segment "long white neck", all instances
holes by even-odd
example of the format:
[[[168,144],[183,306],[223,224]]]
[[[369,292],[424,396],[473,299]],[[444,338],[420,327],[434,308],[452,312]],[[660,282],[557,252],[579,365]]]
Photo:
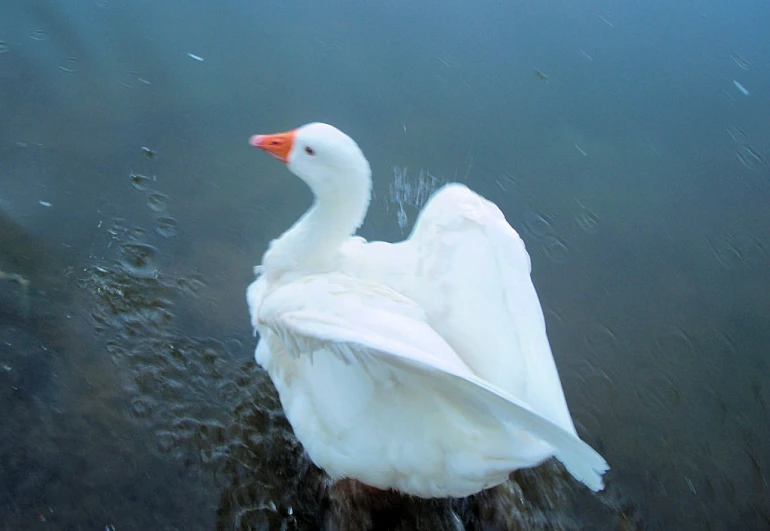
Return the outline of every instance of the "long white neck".
[[[273,241],[263,258],[263,273],[272,280],[276,280],[288,272],[300,275],[326,272],[337,268],[339,264],[340,249],[344,242],[353,235],[363,222],[370,201],[371,189],[371,180],[368,174],[354,185],[338,190],[316,193],[313,205],[294,225],[279,238]]]

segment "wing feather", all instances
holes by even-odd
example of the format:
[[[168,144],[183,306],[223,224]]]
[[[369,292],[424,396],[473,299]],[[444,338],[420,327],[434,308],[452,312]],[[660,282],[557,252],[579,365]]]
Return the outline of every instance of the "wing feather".
[[[603,487],[601,475],[608,468],[604,459],[589,446],[573,434],[532,410],[528,404],[476,376],[422,317],[418,305],[383,286],[338,274],[305,277],[301,282],[282,286],[267,294],[259,311],[259,324],[267,328],[283,340],[285,349],[294,357],[321,351],[330,353],[346,363],[362,366],[374,381],[386,373],[399,381],[417,382],[439,393],[444,401],[453,404],[474,416],[497,419],[510,431],[525,432],[551,446],[555,455],[573,476],[595,491]]]
[[[531,262],[524,243],[496,205],[476,194],[463,185],[453,184],[440,189],[424,208],[409,239],[410,245],[415,247],[416,262],[423,265],[413,290],[404,292],[425,308],[433,325],[477,375],[530,404],[535,410],[569,431],[575,433],[547,336],[543,312],[531,278]]]

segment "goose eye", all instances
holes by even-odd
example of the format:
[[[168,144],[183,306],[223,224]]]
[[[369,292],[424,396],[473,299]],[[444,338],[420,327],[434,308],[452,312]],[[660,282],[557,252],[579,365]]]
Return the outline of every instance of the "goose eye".
[[[305,152],[310,155],[315,155],[315,152],[311,147],[307,146],[305,148]]]

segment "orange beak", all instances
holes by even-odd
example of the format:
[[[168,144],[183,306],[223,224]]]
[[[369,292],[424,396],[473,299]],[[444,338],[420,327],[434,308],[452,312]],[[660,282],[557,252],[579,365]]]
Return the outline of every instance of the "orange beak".
[[[296,130],[292,130],[286,132],[274,134],[262,135],[253,135],[249,140],[250,144],[263,150],[275,158],[285,163],[288,163],[288,157],[293,145],[296,134]]]

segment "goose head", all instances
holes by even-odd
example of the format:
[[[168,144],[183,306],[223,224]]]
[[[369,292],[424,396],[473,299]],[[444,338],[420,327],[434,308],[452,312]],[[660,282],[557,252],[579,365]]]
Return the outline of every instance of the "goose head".
[[[322,123],[311,123],[293,130],[277,134],[255,135],[250,138],[250,144],[263,150],[275,158],[287,164],[288,169],[308,185],[319,200],[330,198],[336,199],[364,194],[368,196],[371,186],[371,172],[369,164],[356,142],[340,130],[330,125]]]
[[[289,169],[309,186],[315,197],[312,207],[288,230],[272,242],[263,259],[264,273],[267,278],[276,281],[284,275],[293,276],[338,268],[340,250],[345,241],[353,235],[363,222],[371,196],[371,172],[369,164],[358,146],[350,137],[330,125],[319,123],[312,123],[284,133],[251,136],[250,144],[263,150],[275,158],[285,163]]]

